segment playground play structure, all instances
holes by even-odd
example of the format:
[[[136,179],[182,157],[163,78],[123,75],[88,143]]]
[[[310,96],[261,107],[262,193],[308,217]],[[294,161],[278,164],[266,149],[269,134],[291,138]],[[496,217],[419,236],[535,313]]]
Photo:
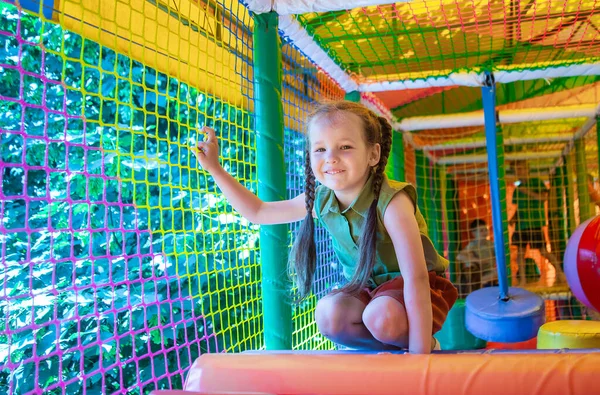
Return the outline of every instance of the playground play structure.
[[[500,352],[491,350],[486,352],[467,351],[440,353],[433,355],[405,355],[389,353],[339,352],[286,353],[278,352],[247,352],[240,354],[209,354],[199,357],[192,367],[186,381],[186,393],[205,394],[223,393],[232,394],[262,393],[275,394],[345,394],[450,393],[473,394],[485,393],[580,394],[597,393],[600,389],[594,378],[597,373],[600,360],[600,323],[593,321],[565,320],[542,325],[539,319],[540,306],[536,306],[536,297],[527,296],[526,291],[514,288],[500,291],[500,296],[493,299],[485,294],[497,292],[495,287],[469,294],[470,303],[485,307],[474,308],[467,315],[467,325],[473,333],[496,339],[510,339],[534,337],[526,331],[538,332],[538,348],[545,351]],[[600,296],[597,286],[599,275],[597,268],[599,255],[600,215],[579,226],[568,243],[565,258],[565,269],[574,294],[590,308],[597,310],[600,305]],[[182,394],[176,391],[154,391],[156,395]],[[509,297],[503,298],[503,291]]]
[[[600,331],[594,318],[599,305],[597,272],[600,79],[600,12],[595,1],[506,0],[474,1],[453,0],[393,2],[362,0],[335,1],[137,0],[0,0],[0,244],[0,393],[146,393],[157,390],[220,391],[289,394],[324,393],[478,393],[482,392],[597,393]],[[438,337],[444,351],[428,356],[343,352],[317,332],[312,313],[317,300],[343,280],[323,229],[317,229],[319,262],[313,296],[298,306],[291,303],[285,260],[296,226],[255,226],[236,215],[190,153],[203,125],[214,127],[221,140],[223,166],[264,200],[284,199],[303,191],[303,120],[315,101],[342,98],[363,103],[392,122],[395,132],[387,177],[414,182],[433,243],[451,262],[448,274],[462,294]],[[520,249],[515,243],[517,199],[522,168],[548,188],[540,245]],[[480,274],[456,258],[473,239],[469,225],[478,218],[488,223],[494,243],[499,286],[481,289]],[[556,265],[563,265],[569,284],[557,282]],[[517,289],[519,269],[526,272],[527,284]]]

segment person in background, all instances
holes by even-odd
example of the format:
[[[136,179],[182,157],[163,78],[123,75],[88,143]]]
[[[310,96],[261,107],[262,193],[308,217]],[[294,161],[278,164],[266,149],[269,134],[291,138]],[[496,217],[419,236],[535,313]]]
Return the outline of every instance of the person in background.
[[[526,285],[525,254],[527,246],[533,249],[538,249],[543,258],[547,259],[556,271],[556,283],[564,283],[566,279],[563,271],[555,255],[547,250],[547,246],[543,229],[547,222],[545,210],[545,203],[548,198],[549,190],[539,177],[531,177],[527,162],[519,161],[514,164],[518,184],[513,196],[513,203],[517,205],[517,211],[511,220],[515,225],[515,231],[512,237],[512,244],[518,248],[517,258],[518,266],[519,286]]]
[[[462,298],[472,291],[485,287],[498,285],[494,243],[489,238],[489,230],[486,222],[481,219],[476,219],[470,223],[469,227],[471,240],[467,246],[458,254],[457,259],[461,266],[461,279],[459,289]]]
[[[588,174],[587,184],[587,188],[589,193],[591,203],[599,207],[600,207],[600,190],[596,189],[595,185],[594,184],[594,179],[592,175],[593,174]]]

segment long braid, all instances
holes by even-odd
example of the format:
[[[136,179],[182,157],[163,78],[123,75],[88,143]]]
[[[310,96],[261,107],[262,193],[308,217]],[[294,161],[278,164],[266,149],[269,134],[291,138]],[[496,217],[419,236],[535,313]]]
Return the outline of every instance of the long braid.
[[[381,150],[380,159],[373,175],[373,192],[375,197],[370,206],[360,242],[360,261],[351,281],[341,290],[354,295],[367,286],[370,279],[376,262],[377,250],[377,208],[379,196],[384,179],[385,170],[391,149],[392,137],[392,129],[387,119],[381,117],[377,117],[380,131],[380,142]]]
[[[361,104],[345,101],[320,104],[309,116],[308,123],[322,116],[331,117],[339,116],[344,113],[353,113],[362,119],[367,145],[380,144],[381,149],[380,160],[372,170],[374,200],[370,206],[365,224],[359,241],[360,247],[360,258],[355,272],[349,283],[341,289],[333,292],[343,292],[354,294],[365,288],[370,280],[376,262],[377,250],[377,208],[379,195],[384,181],[385,168],[390,154],[392,139],[392,129],[387,119],[378,116]],[[301,300],[310,293],[313,279],[316,268],[316,247],[314,239],[314,222],[312,215],[315,197],[315,178],[311,168],[309,147],[307,145],[305,164],[305,194],[307,214],[298,232],[290,259],[290,266],[295,267],[298,294]]]
[[[380,160],[378,164],[377,171],[380,175],[380,180],[381,182],[374,186],[374,193],[378,199],[381,187],[381,183],[383,180],[383,175],[385,172],[391,150],[393,136],[392,135],[392,127],[386,118],[382,117],[378,117],[379,122],[381,126],[381,151]]]
[[[307,211],[312,217],[312,213],[314,206],[315,195],[316,185],[315,177],[312,171],[310,157],[310,150],[307,142],[307,146],[305,150],[305,207]]]
[[[316,245],[314,239],[314,220],[312,214],[314,205],[316,184],[315,177],[312,171],[310,157],[310,152],[308,142],[305,152],[305,205],[307,213],[298,231],[291,255],[290,267],[293,265],[296,275],[296,282],[298,289],[298,299],[302,301],[310,292],[313,279],[316,268]]]

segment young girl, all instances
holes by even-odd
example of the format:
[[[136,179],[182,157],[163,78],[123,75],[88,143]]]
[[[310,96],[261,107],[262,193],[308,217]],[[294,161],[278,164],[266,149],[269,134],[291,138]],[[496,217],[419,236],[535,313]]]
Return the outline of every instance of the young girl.
[[[428,353],[436,346],[432,334],[439,330],[457,297],[457,289],[442,276],[448,262],[437,253],[427,235],[427,227],[416,205],[416,190],[411,184],[388,181],[384,172],[391,148],[392,130],[389,122],[360,104],[342,101],[322,104],[309,116],[305,167],[306,179],[305,192],[293,199],[275,202],[264,202],[240,184],[220,166],[218,142],[212,129],[204,128],[208,139],[198,144],[195,154],[200,164],[213,178],[232,206],[249,221],[260,224],[288,223],[304,219],[298,233],[290,259],[294,266],[300,296],[304,297],[310,292],[316,265],[316,250],[314,240],[314,218],[318,219],[332,236],[334,250],[348,282],[346,286],[325,296],[317,304],[315,318],[320,332],[333,341],[354,348],[377,349],[407,348],[412,353]]]

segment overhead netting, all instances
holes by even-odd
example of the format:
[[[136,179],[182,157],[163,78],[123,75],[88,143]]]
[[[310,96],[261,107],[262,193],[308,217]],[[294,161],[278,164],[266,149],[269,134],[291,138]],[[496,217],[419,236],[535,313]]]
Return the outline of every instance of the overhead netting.
[[[600,81],[600,76],[580,76],[520,81],[504,84],[496,84],[496,106],[514,109],[525,107],[536,107],[587,104],[593,104],[591,97],[581,102],[569,100],[570,96],[584,94],[592,89],[592,85]],[[380,92],[375,94],[393,109],[394,115],[400,119],[407,117],[443,114],[450,114],[482,110],[481,90],[468,87],[454,86],[453,87],[420,89],[391,92]],[[459,131],[457,138],[463,137],[461,135],[468,131]]]
[[[252,19],[246,9],[236,2],[61,1],[52,8],[25,10],[9,2],[0,1],[0,137],[1,141],[0,304],[0,393],[145,393],[158,388],[181,388],[190,365],[203,352],[236,352],[263,347],[262,299],[258,228],[236,214],[207,174],[199,168],[189,148],[204,137],[198,132],[204,125],[214,127],[220,142],[223,167],[250,190],[257,191],[252,49]],[[304,140],[302,122],[310,103],[319,97],[341,98],[344,92],[290,45],[284,46],[284,95],[289,194],[294,196],[302,187]],[[313,317],[316,297],[296,309],[294,348],[333,348],[317,333]],[[319,296],[339,280],[327,237],[319,230],[317,237],[320,260],[316,292]]]
[[[321,46],[341,67],[360,81],[381,81],[406,80],[447,75],[454,71],[515,69],[526,70],[544,69],[547,65],[558,66],[592,62],[600,59],[599,29],[600,17],[595,0],[564,1],[534,0],[526,1],[497,0],[487,1],[467,1],[453,0],[431,1],[415,1],[330,12],[298,15],[299,21]]]

